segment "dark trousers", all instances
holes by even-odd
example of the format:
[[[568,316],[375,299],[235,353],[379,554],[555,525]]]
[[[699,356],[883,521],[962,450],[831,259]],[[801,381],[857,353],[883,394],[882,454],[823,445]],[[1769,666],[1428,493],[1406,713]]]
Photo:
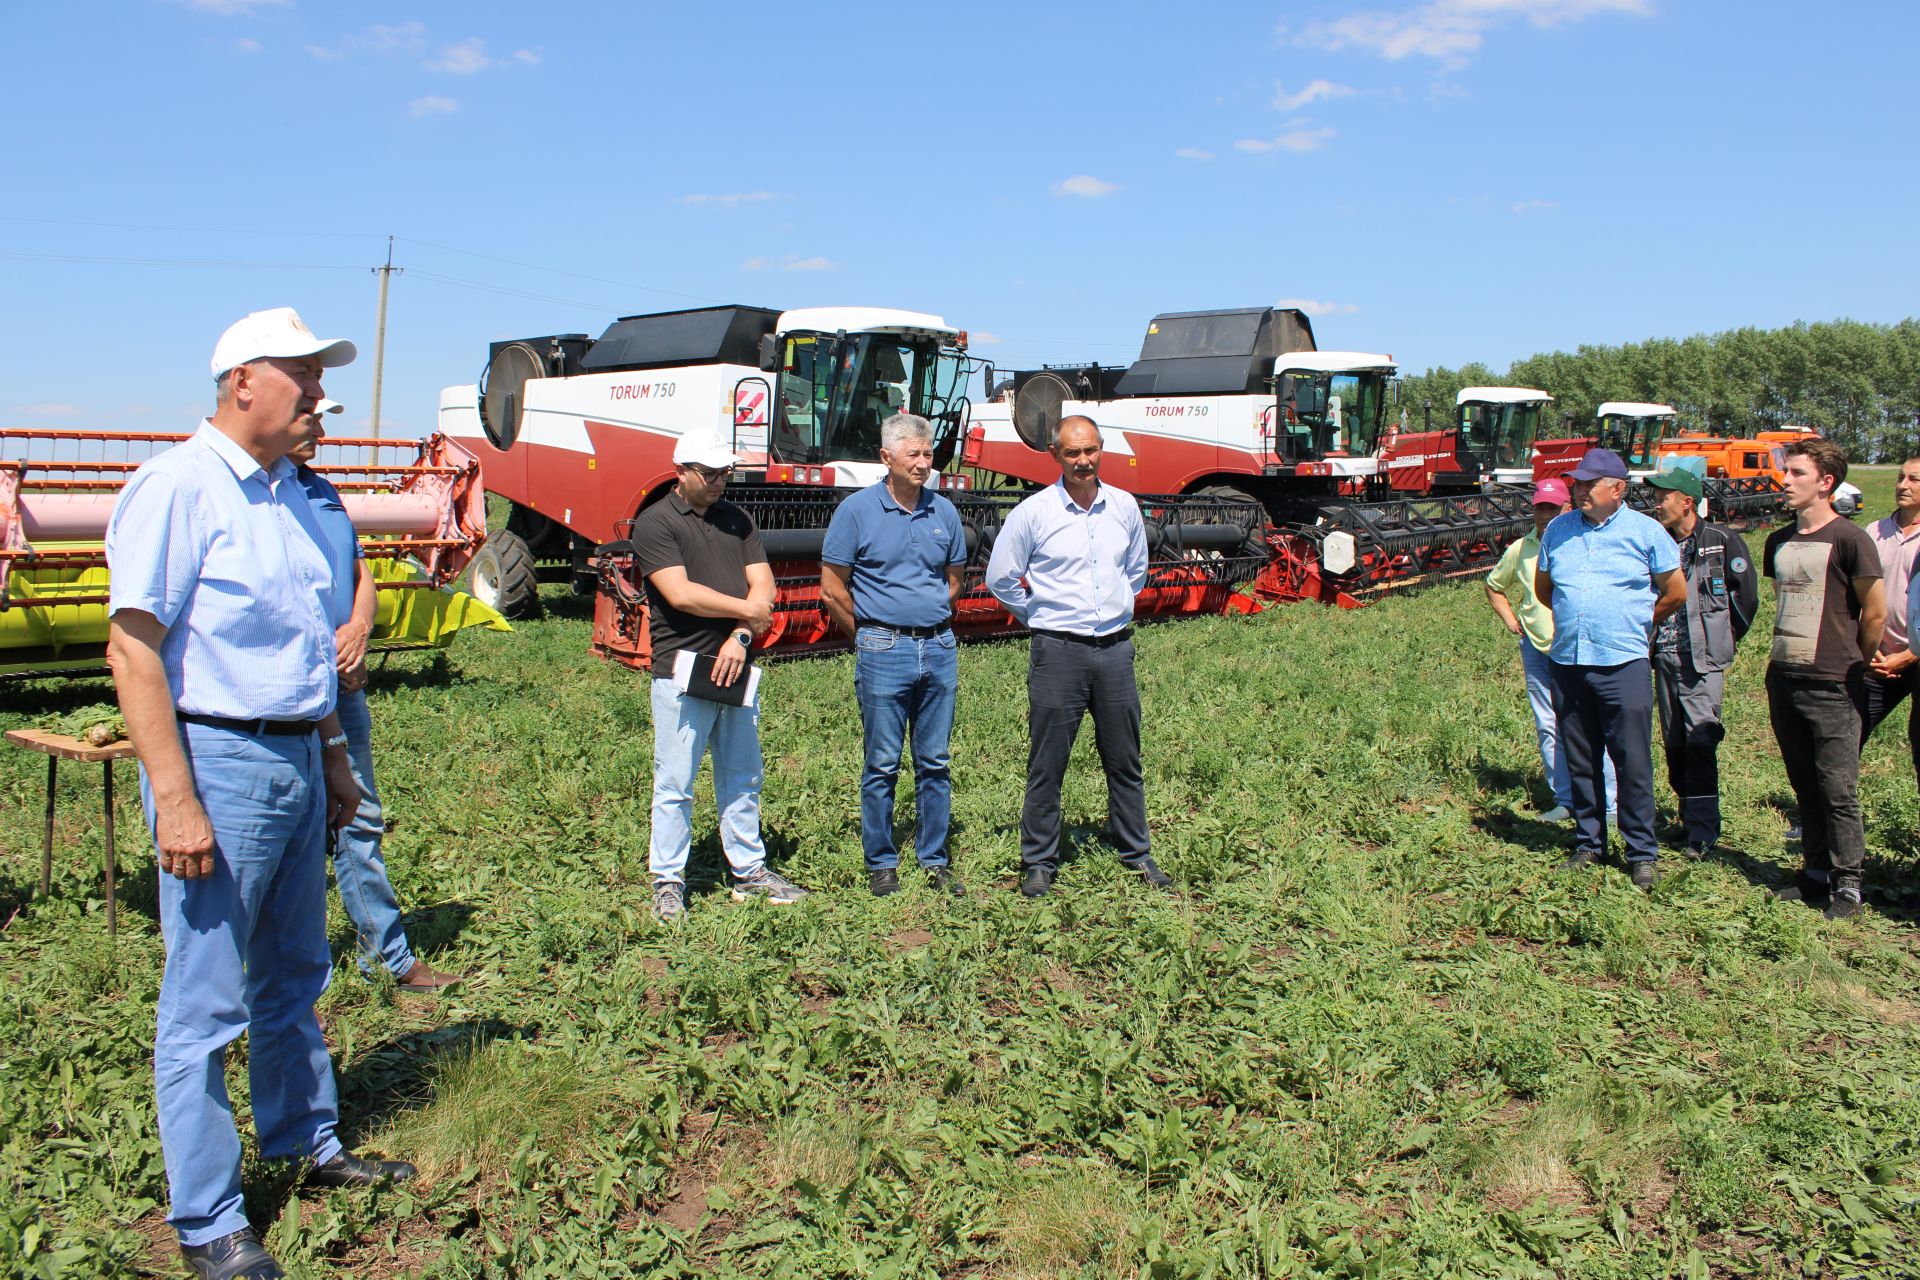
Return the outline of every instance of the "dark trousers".
[[[1865,848],[1863,817],[1857,794],[1863,693],[1858,676],[1847,681],[1795,679],[1769,672],[1767,684],[1771,724],[1800,811],[1805,875],[1812,881],[1859,890]]]
[[[1600,855],[1607,845],[1602,772],[1604,759],[1612,762],[1616,774],[1619,829],[1629,863],[1657,859],[1651,751],[1653,696],[1649,661],[1643,658],[1612,666],[1551,665],[1555,705],[1573,798],[1576,850]]]
[[[1676,795],[1688,845],[1713,846],[1722,832],[1718,786],[1717,748],[1724,736],[1721,712],[1724,684],[1724,672],[1696,672],[1690,659],[1663,653],[1654,659],[1655,695],[1670,786]]]
[[[1862,712],[1861,743],[1862,747],[1877,727],[1905,700],[1911,699],[1907,728],[1910,751],[1918,781],[1920,781],[1920,664],[1914,664],[1893,678],[1883,678],[1868,671],[1862,681]]]
[[[1021,823],[1021,856],[1025,866],[1057,867],[1062,828],[1060,798],[1063,779],[1082,719],[1090,709],[1108,789],[1108,820],[1112,839],[1123,861],[1134,861],[1150,853],[1140,754],[1141,707],[1133,672],[1134,646],[1130,639],[1102,647],[1035,634],[1031,640],[1028,682],[1030,743],[1028,773]]]

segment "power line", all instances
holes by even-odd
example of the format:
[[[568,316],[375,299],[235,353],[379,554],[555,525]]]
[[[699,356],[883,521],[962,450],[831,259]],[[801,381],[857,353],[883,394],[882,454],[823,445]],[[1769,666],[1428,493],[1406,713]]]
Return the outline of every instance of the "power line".
[[[478,291],[598,311],[605,313],[619,310],[602,304],[546,295],[425,271],[416,267],[408,269],[409,276]]]
[[[576,279],[696,301],[724,304],[724,299],[675,291],[602,277],[594,276],[453,247],[404,236],[396,236],[398,241],[527,269],[543,271]]]
[[[0,222],[45,225],[218,234],[261,235],[276,235],[302,237],[369,239],[379,238],[376,233],[309,231],[277,229],[250,229],[203,227],[151,224],[135,224],[114,222],[11,216],[0,216]]]
[[[335,264],[311,264],[214,260],[194,260],[115,257],[38,253],[0,250],[0,258],[23,261],[40,261],[68,263],[211,268],[239,268],[289,270],[363,270],[358,266]]]

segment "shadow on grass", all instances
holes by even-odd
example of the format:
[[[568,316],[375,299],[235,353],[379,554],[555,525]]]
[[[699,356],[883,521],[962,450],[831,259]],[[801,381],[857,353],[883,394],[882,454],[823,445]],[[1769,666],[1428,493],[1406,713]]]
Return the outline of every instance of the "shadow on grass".
[[[445,651],[436,651],[425,661],[419,661],[419,655],[400,652],[376,655],[376,662],[370,667],[367,691],[371,694],[407,690],[456,688],[474,683],[473,677],[453,667]],[[392,658],[401,659],[398,663],[388,662]]]
[[[1474,814],[1472,824],[1476,829],[1498,840],[1540,852],[1559,855],[1571,852],[1573,832],[1571,824],[1550,823],[1510,809],[1494,809]]]
[[[115,690],[106,671],[82,673],[56,681],[0,682],[0,712],[19,713],[30,717],[41,716],[51,719],[71,714],[83,708],[103,704],[115,704]]]

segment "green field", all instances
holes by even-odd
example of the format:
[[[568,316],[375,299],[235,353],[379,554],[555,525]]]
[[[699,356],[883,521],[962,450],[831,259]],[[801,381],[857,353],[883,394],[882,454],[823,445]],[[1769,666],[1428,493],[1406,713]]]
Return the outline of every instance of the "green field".
[[[1099,836],[1105,809],[1089,730],[1065,799],[1073,852],[1054,897],[1030,904],[1013,893],[1024,746],[1024,645],[966,648],[954,755],[957,865],[973,892],[953,903],[920,887],[879,902],[865,894],[858,839],[859,731],[848,656],[776,665],[765,682],[766,833],[778,868],[815,892],[789,909],[727,902],[708,797],[696,830],[695,891],[685,928],[664,933],[647,918],[646,832],[650,753],[645,678],[590,657],[586,606],[550,591],[548,620],[462,639],[445,660],[396,659],[375,675],[373,703],[392,869],[417,950],[471,980],[437,1000],[360,980],[337,902],[329,917],[340,965],[321,1010],[337,1061],[349,1142],[418,1160],[424,1177],[401,1192],[295,1194],[290,1170],[249,1164],[249,1211],[297,1276],[1521,1276],[1920,1275],[1919,803],[1897,720],[1868,749],[1869,912],[1843,925],[1767,896],[1792,868],[1790,794],[1772,749],[1763,696],[1764,632],[1747,643],[1729,681],[1724,788],[1733,856],[1695,866],[1673,857],[1650,899],[1616,870],[1557,873],[1564,834],[1528,816],[1544,795],[1514,646],[1469,583],[1344,614],[1305,606],[1145,629],[1138,643],[1155,851],[1182,891],[1155,896],[1123,874]],[[36,902],[44,762],[12,750],[0,766],[0,1275],[174,1274],[148,1059],[162,950],[131,767],[121,770],[123,899],[117,947],[105,933],[97,768],[62,770],[53,897]],[[98,683],[0,688],[0,728],[32,725],[105,693]],[[1863,476],[1873,511],[1886,510],[1890,477]],[[229,1079],[244,1112],[245,1071],[237,1049]]]

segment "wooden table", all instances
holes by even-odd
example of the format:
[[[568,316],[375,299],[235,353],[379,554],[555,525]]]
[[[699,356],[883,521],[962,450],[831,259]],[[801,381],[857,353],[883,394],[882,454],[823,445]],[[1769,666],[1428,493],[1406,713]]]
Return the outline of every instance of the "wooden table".
[[[43,858],[40,893],[43,898],[50,893],[55,813],[55,792],[58,761],[62,759],[102,763],[104,792],[105,880],[108,925],[111,938],[117,931],[116,856],[114,826],[113,761],[135,755],[133,744],[123,739],[97,748],[82,740],[45,730],[8,730],[4,736],[9,743],[48,755],[48,761]]]

